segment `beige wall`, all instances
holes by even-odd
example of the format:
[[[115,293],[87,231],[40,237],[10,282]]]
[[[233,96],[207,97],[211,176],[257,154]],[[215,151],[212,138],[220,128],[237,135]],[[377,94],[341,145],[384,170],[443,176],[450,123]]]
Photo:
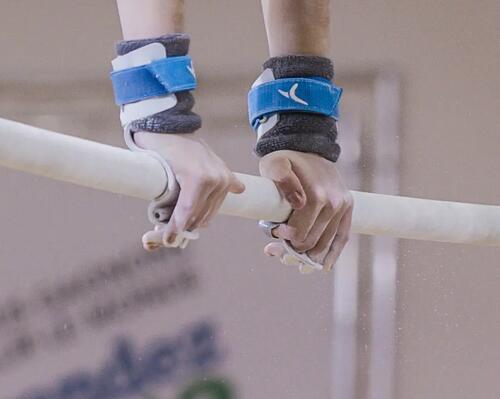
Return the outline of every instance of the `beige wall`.
[[[500,204],[498,177],[500,110],[500,2],[496,0],[471,1],[459,0],[438,1],[384,0],[333,0],[333,52],[339,73],[355,70],[376,70],[387,67],[400,72],[403,79],[402,181],[401,194],[446,199]],[[395,398],[491,398],[500,396],[500,385],[496,371],[500,366],[500,314],[498,310],[500,279],[497,250],[426,243],[403,242],[401,246],[397,314],[398,320]],[[19,0],[2,2],[0,13],[0,82],[7,80],[40,80],[65,78],[104,79],[109,68],[113,42],[119,38],[119,29],[113,2],[99,0],[71,1],[55,0],[40,2]],[[228,0],[193,0],[189,2],[189,27],[193,37],[193,52],[202,75],[239,72],[251,82],[267,53],[257,1]]]

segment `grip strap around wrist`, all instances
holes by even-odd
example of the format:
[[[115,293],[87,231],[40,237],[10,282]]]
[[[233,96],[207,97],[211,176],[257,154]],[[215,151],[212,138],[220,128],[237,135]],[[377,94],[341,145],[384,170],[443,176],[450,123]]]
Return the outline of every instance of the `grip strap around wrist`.
[[[339,116],[338,106],[342,92],[342,89],[333,85],[329,80],[318,77],[312,78],[288,78],[273,80],[259,85],[250,90],[248,97],[248,106],[250,123],[255,130],[258,127],[260,119],[273,113],[288,112],[300,112],[321,114],[337,120]]]
[[[197,85],[196,76],[192,64],[191,56],[180,56],[176,57],[167,57],[153,61],[145,65],[114,71],[110,74],[115,94],[115,98],[117,105],[123,105],[144,100],[155,97],[165,96],[169,94],[181,91],[194,90]]]

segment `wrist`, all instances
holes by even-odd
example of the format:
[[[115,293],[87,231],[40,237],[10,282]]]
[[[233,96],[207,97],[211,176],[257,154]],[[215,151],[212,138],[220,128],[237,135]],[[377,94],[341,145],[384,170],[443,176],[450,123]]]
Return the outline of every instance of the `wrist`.
[[[332,85],[332,81],[334,74],[332,61],[326,58],[315,56],[301,56],[289,55],[281,57],[274,57],[263,63],[264,71],[254,84],[249,95],[249,105],[252,122],[257,134],[257,143],[254,150],[259,157],[275,151],[284,150],[290,150],[316,154],[334,162],[338,159],[340,148],[337,142],[337,106],[342,90]],[[255,119],[255,115],[260,115],[266,113],[262,119]],[[258,108],[256,113],[253,107]]]
[[[201,117],[192,111],[195,101],[191,92],[196,86],[196,76],[188,54],[190,38],[185,34],[171,34],[148,39],[128,40],[119,42],[116,47],[118,56],[113,62],[113,70],[112,77],[117,103],[120,107],[120,116],[123,126],[129,126],[131,135],[139,131],[143,132],[171,134],[190,134],[201,127]]]

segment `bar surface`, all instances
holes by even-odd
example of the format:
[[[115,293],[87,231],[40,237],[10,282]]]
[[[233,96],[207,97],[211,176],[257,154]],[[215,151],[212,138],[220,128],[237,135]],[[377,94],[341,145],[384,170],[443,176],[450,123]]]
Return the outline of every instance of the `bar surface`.
[[[167,177],[159,161],[145,153],[139,153],[42,129],[0,118],[0,165],[32,174],[102,190],[148,200],[154,199],[162,193],[167,185]],[[352,231],[359,234],[384,235],[402,238],[455,243],[500,246],[500,206],[473,204],[430,200],[352,191],[355,202]],[[246,186],[246,191],[241,195],[228,194],[220,213],[258,220],[286,221],[292,208],[280,196],[273,182],[265,178],[237,173]]]

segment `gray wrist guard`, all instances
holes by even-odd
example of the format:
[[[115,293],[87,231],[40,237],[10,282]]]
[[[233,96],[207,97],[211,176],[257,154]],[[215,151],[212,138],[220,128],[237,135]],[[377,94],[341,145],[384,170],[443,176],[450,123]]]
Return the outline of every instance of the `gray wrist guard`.
[[[195,102],[192,94],[188,91],[176,92],[177,104],[171,108],[132,122],[131,127],[132,132],[142,131],[156,133],[191,133],[197,130],[201,127],[201,117],[192,111]],[[116,44],[117,55],[122,56],[152,43],[159,43],[163,45],[166,51],[168,57],[174,57],[187,55],[189,49],[190,39],[188,35],[184,34],[171,34],[154,38],[146,39],[123,41]]]
[[[340,153],[340,146],[336,143],[337,133],[337,125],[334,118],[324,115],[304,112],[288,111],[280,112],[268,118],[266,122],[261,124],[258,131],[259,137],[255,149],[256,154],[261,157],[269,153],[280,150],[291,150],[311,153],[315,153],[333,162],[337,161]],[[289,78],[301,78],[318,77],[332,81],[334,73],[332,61],[327,58],[316,56],[291,56],[274,57],[265,62],[263,66],[264,72],[258,80],[263,78],[267,74],[266,80],[272,74],[271,80]]]

